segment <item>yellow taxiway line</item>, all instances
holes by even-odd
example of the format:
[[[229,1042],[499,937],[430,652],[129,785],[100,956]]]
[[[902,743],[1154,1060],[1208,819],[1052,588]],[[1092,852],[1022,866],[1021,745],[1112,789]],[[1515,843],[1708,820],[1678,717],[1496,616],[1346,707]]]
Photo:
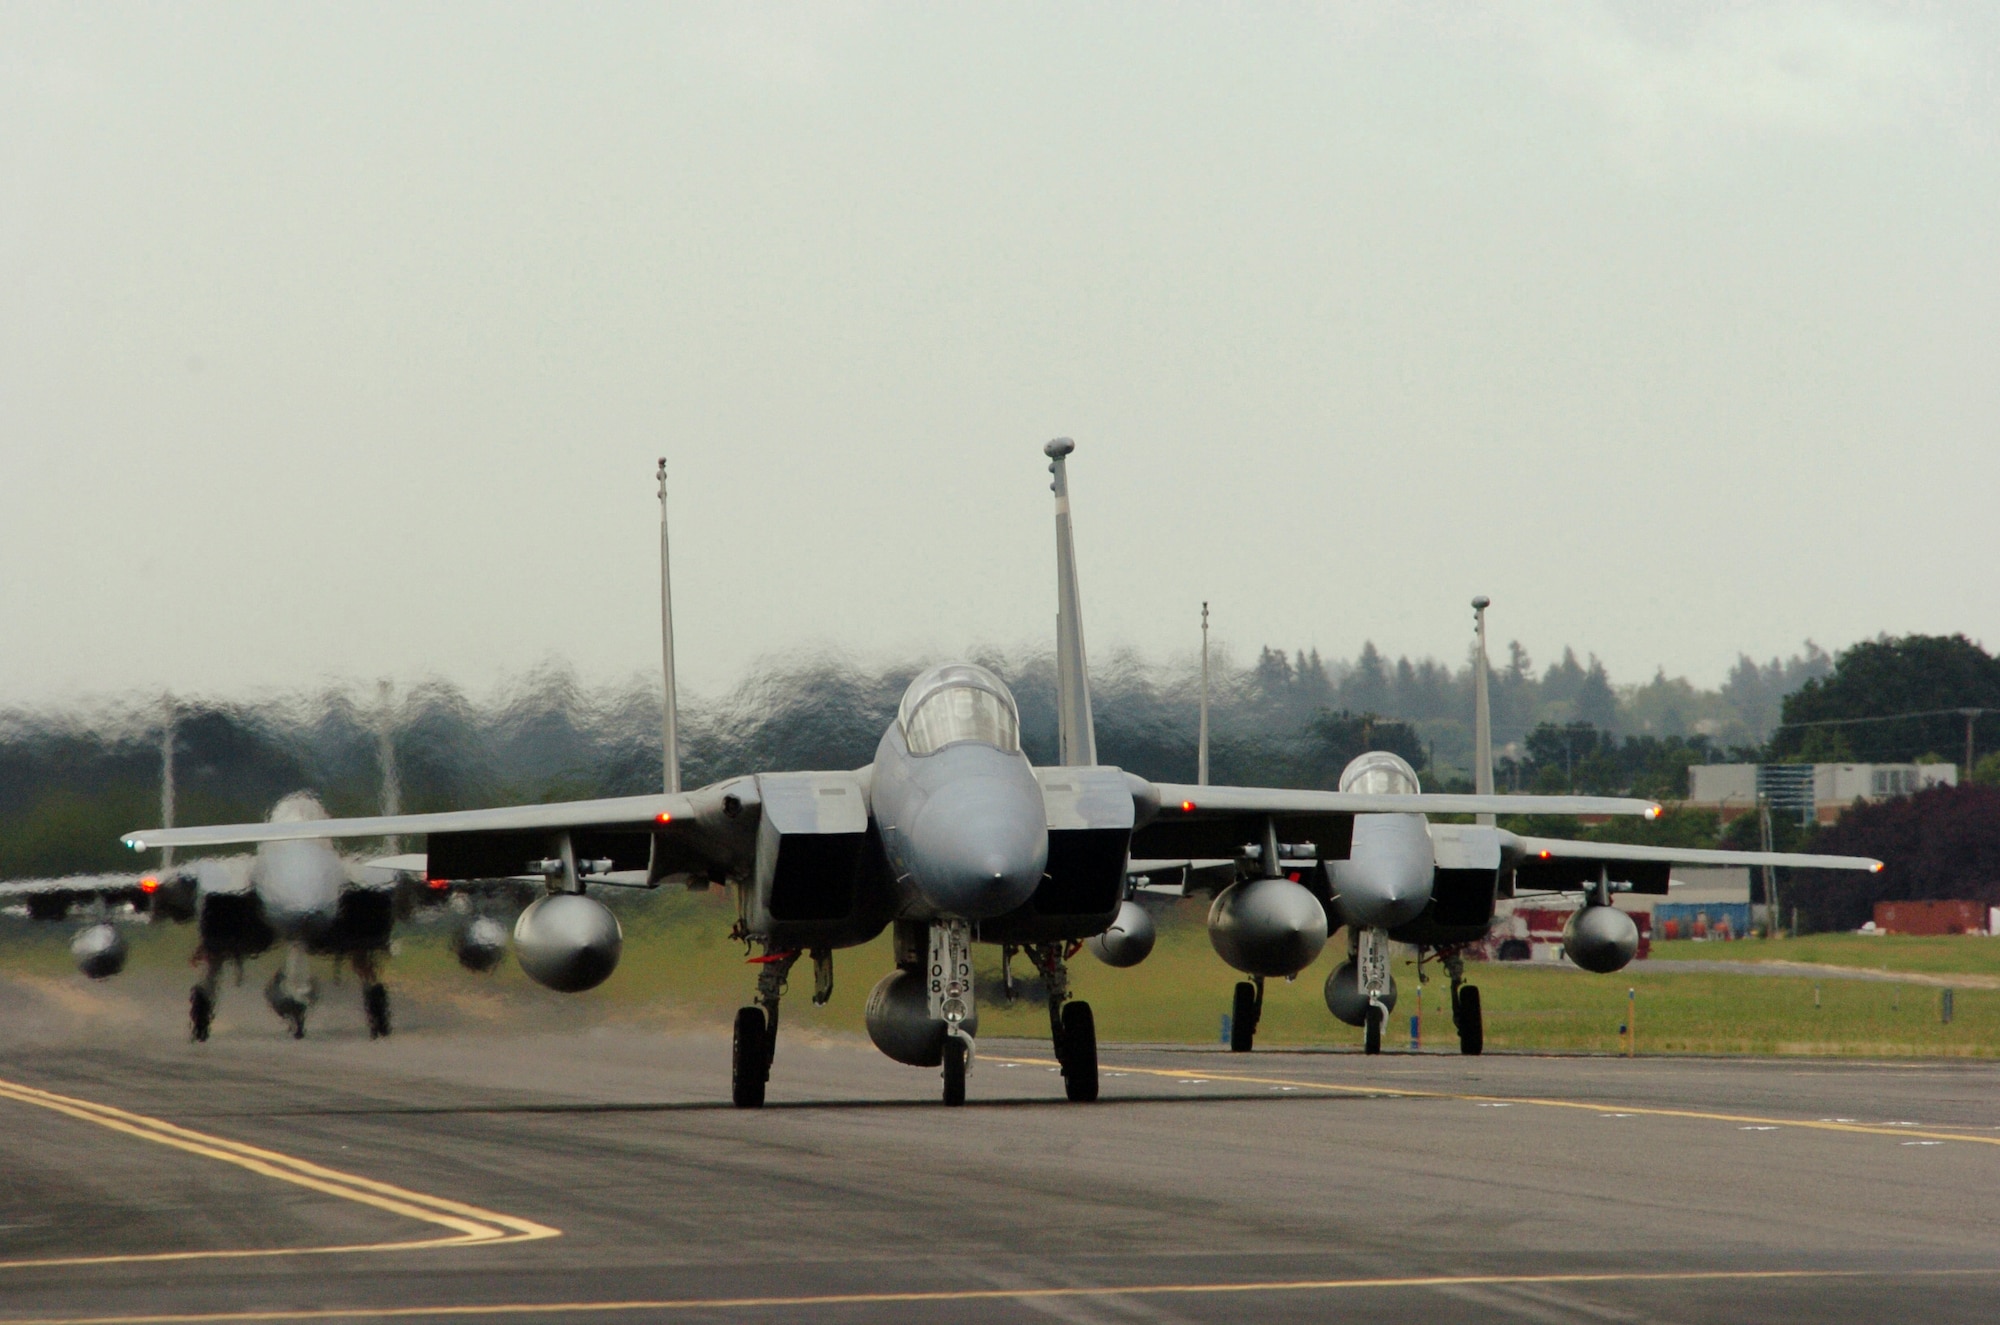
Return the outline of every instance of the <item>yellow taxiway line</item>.
[[[1730,1123],[1747,1126],[1792,1128],[2000,1146],[2000,1136],[1821,1119],[1807,1120],[1605,1102],[1590,1102],[1547,1097],[1502,1096],[1371,1085],[1357,1085],[1292,1078],[1255,1076],[1195,1068],[1163,1069],[1104,1063],[1099,1071],[1170,1078],[1179,1081],[1206,1081],[1321,1091],[1352,1096],[1437,1100],[1538,1107]],[[1050,1067],[1061,1066],[1054,1060],[996,1055],[995,1061]]]
[[[2000,1277],[2000,1268],[1977,1267],[1933,1270],[1838,1270],[1684,1271],[1406,1276],[1079,1287],[1014,1288],[795,1295],[366,1307],[346,1307],[52,1317],[3,1317],[0,1325],[232,1325],[253,1322],[515,1317],[617,1313],[822,1308],[1016,1301],[1026,1302],[1137,1297],[1347,1292],[1476,1287],[1536,1287],[1634,1284],[1796,1282],[1877,1279],[1933,1280],[1945,1277]]]
[[[262,1176],[449,1230],[448,1235],[379,1243],[239,1250],[213,1250],[50,1257],[0,1261],[0,1270],[69,1266],[416,1250],[521,1242],[561,1236],[559,1229],[337,1170],[270,1150],[207,1134],[144,1115],[0,1079],[0,1098],[36,1106],[137,1138],[239,1167]]]

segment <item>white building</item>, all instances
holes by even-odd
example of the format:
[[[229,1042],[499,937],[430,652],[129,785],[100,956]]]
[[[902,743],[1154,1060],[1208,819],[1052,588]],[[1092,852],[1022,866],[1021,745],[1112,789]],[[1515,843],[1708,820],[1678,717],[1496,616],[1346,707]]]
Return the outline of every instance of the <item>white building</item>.
[[[1953,764],[1834,764],[1796,765],[1718,764],[1690,766],[1689,807],[1717,810],[1725,822],[1756,809],[1761,784],[1775,807],[1804,809],[1806,769],[1810,767],[1811,809],[1817,823],[1833,823],[1856,800],[1874,802],[1911,794],[1937,785],[1956,786],[1960,770]]]

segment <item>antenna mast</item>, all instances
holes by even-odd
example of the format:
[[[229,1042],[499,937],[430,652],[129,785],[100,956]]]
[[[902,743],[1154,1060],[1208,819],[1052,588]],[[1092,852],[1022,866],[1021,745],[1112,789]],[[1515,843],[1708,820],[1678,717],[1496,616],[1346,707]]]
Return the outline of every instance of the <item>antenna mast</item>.
[[[663,703],[662,726],[663,750],[663,789],[668,794],[677,794],[682,789],[677,738],[677,695],[671,599],[666,459],[661,457],[657,467],[658,490],[661,511],[660,550],[663,669]]]
[[[1203,601],[1201,617],[1201,681],[1197,763],[1197,785],[1204,786],[1209,784],[1210,706],[1209,625],[1209,603]]]
[[[1472,600],[1476,626],[1476,649],[1474,663],[1474,790],[1477,795],[1492,795],[1494,790],[1489,682],[1485,613],[1491,600],[1482,594]],[[1498,822],[1493,814],[1483,813],[1474,817],[1477,823],[1490,826]]]

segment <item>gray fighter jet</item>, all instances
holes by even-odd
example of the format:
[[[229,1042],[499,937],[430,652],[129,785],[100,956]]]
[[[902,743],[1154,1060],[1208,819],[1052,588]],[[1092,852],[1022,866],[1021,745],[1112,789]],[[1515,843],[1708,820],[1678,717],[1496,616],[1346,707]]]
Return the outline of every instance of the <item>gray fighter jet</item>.
[[[278,947],[284,955],[264,989],[266,1002],[296,1038],[303,1038],[309,1011],[319,997],[312,958],[325,956],[354,968],[371,1039],[391,1033],[390,996],[380,972],[397,921],[424,907],[453,907],[452,948],[467,969],[490,970],[504,957],[507,933],[498,920],[477,910],[474,903],[504,892],[518,906],[533,900],[535,880],[490,880],[439,887],[421,880],[422,858],[394,857],[373,861],[339,855],[329,838],[305,835],[327,815],[315,796],[301,791],[280,800],[270,818],[296,835],[259,844],[253,854],[202,858],[176,863],[168,846],[157,869],[146,872],[81,875],[0,881],[0,905],[23,904],[31,919],[57,924],[79,914],[84,922],[70,944],[79,970],[91,979],[107,979],[124,970],[130,949],[119,922],[127,912],[154,922],[192,923],[198,936],[193,962],[203,970],[188,999],[192,1039],[207,1040],[220,997],[222,972],[233,965],[240,984],[245,963]],[[162,820],[173,823],[175,730],[170,710],[162,744]],[[387,739],[382,742],[384,801],[394,808],[396,779]]]
[[[1334,1018],[1364,1030],[1364,1052],[1377,1054],[1397,992],[1388,967],[1392,939],[1440,961],[1449,976],[1453,1020],[1463,1054],[1479,1054],[1484,1047],[1480,989],[1466,982],[1465,951],[1487,938],[1502,900],[1548,893],[1584,894],[1564,933],[1563,949],[1570,962],[1595,973],[1613,973],[1631,962],[1639,945],[1636,923],[1610,901],[1615,893],[1667,895],[1673,864],[1881,870],[1882,862],[1862,857],[1653,847],[1522,836],[1496,827],[1493,814],[1481,812],[1475,824],[1433,824],[1421,812],[1356,814],[1345,850],[1335,859],[1307,844],[1219,851],[1227,842],[1201,831],[1151,835],[1189,852],[1185,859],[1141,859],[1133,861],[1135,891],[1160,897],[1213,893],[1208,924],[1212,945],[1226,964],[1251,977],[1235,986],[1231,1024],[1231,1049],[1245,1053],[1253,1047],[1267,977],[1293,977],[1316,960],[1332,929],[1347,929],[1348,957],[1328,975],[1323,996]],[[1421,790],[1415,769],[1394,753],[1374,750],[1353,759],[1338,781],[1342,793],[1416,796]],[[1475,790],[1483,799],[1493,792],[1485,623],[1488,598],[1475,598]],[[1090,945],[1101,959],[1121,967],[1142,959],[1153,943],[1150,915],[1130,901],[1115,925]],[[1292,943],[1243,942],[1240,935],[1266,933],[1289,918]],[[1275,850],[1284,880],[1262,877],[1261,851]],[[1197,768],[1206,768],[1206,717]]]
[[[544,985],[569,991],[592,987],[612,973],[623,941],[615,916],[587,893],[588,871],[639,871],[644,884],[731,885],[736,894],[736,935],[762,950],[754,1002],[736,1015],[731,1095],[744,1108],[763,1103],[788,976],[801,957],[811,957],[817,1002],[832,992],[832,953],[893,929],[895,967],[880,979],[867,1002],[867,1029],[881,1051],[906,1064],[941,1068],[945,1103],[963,1103],[977,1020],[971,946],[976,940],[1026,954],[1047,984],[1053,1044],[1070,1099],[1088,1101],[1098,1094],[1096,1035],[1090,1007],[1069,996],[1065,962],[1074,944],[1104,933],[1122,914],[1131,856],[1236,856],[1254,873],[1221,917],[1232,943],[1258,967],[1278,965],[1299,946],[1298,921],[1309,908],[1323,944],[1327,918],[1320,899],[1288,877],[1284,844],[1307,844],[1319,861],[1345,860],[1362,816],[1478,812],[1654,814],[1651,803],[1621,798],[1418,794],[1412,789],[1316,791],[1158,784],[1096,761],[1065,462],[1074,445],[1064,438],[1047,445],[1057,509],[1060,766],[1033,768],[1020,749],[1018,707],[1002,680],[984,668],[961,662],[928,670],[909,686],[870,763],[851,771],[746,773],[686,793],[679,789],[665,530],[662,535],[664,654],[668,678],[661,794],[449,813],[136,831],[124,839],[133,848],[403,835],[425,838],[424,878],[442,882],[533,874],[546,879],[546,894],[522,912],[514,931],[521,966]]]

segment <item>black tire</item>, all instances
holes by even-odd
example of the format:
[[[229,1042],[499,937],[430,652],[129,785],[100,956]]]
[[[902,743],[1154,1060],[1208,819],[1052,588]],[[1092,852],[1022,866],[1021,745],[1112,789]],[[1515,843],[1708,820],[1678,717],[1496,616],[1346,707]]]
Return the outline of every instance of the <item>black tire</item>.
[[[743,1007],[737,1014],[734,1030],[732,1061],[732,1103],[739,1108],[759,1108],[764,1104],[769,1062],[769,1050],[764,1012],[760,1007]]]
[[[1230,1047],[1233,1052],[1249,1052],[1253,1049],[1258,1017],[1256,988],[1250,981],[1237,983],[1234,989],[1230,1038]]]
[[[214,1008],[213,1000],[205,989],[197,985],[191,990],[190,1003],[191,1037],[194,1042],[206,1042],[209,1037]]]
[[[943,1048],[943,1104],[948,1107],[958,1107],[964,1104],[966,1096],[966,1072],[967,1066],[965,1041],[955,1036],[947,1036]]]
[[[391,1033],[389,997],[386,987],[378,983],[364,988],[364,1008],[371,1040],[386,1037]]]
[[[1462,1054],[1475,1056],[1483,1053],[1483,1021],[1479,988],[1465,985],[1460,991],[1455,1015]]]
[[[1072,1001],[1063,1008],[1064,1050],[1062,1058],[1062,1068],[1067,1098],[1073,1102],[1094,1102],[1099,1095],[1099,1076],[1093,1011],[1086,1002]]]
[[[289,1024],[292,1038],[299,1041],[305,1037],[305,1013],[302,1009],[297,1011],[287,1013],[287,1020]]]
[[[1372,1004],[1366,1009],[1365,1020],[1364,1053],[1375,1056],[1381,1052],[1383,1028],[1385,1017],[1384,1010],[1378,1005]]]

